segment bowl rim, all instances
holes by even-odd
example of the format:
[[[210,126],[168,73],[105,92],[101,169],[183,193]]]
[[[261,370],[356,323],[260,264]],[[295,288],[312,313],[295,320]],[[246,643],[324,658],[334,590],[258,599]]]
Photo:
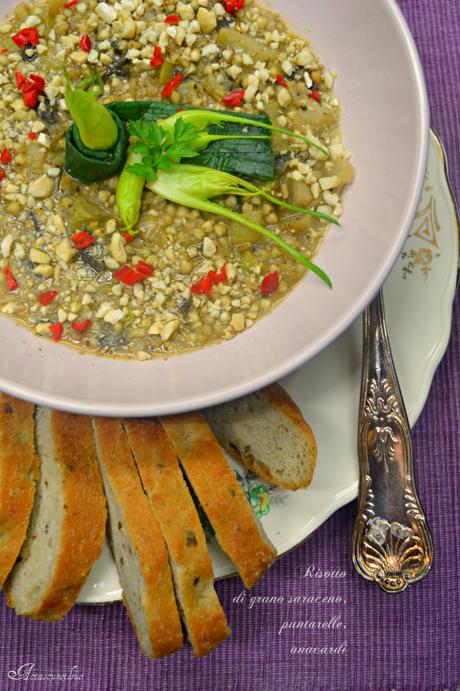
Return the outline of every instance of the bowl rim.
[[[412,34],[401,10],[395,0],[389,0],[388,7],[404,40],[414,72],[414,84],[419,102],[420,136],[414,186],[406,207],[406,213],[401,225],[400,231],[391,251],[379,269],[373,281],[366,287],[359,300],[314,343],[303,348],[267,371],[249,378],[205,394],[199,393],[168,402],[125,403],[90,400],[44,391],[31,386],[17,384],[1,373],[0,380],[2,390],[21,399],[74,413],[107,416],[139,417],[153,415],[175,414],[211,406],[245,395],[279,380],[311,359],[341,335],[365,309],[383,284],[398,257],[411,226],[421,194],[428,155],[430,112],[425,79],[421,62]],[[136,363],[141,366],[147,363]]]

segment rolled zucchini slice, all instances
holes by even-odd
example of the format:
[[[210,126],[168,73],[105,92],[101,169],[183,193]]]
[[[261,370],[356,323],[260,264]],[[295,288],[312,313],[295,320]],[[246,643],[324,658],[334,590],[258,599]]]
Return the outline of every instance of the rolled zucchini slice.
[[[114,147],[109,150],[93,150],[86,147],[81,139],[75,123],[67,129],[65,140],[65,169],[69,175],[85,183],[91,183],[101,181],[114,176],[120,172],[124,165],[128,140],[128,134],[125,124],[113,109],[111,113],[118,129],[118,138]]]

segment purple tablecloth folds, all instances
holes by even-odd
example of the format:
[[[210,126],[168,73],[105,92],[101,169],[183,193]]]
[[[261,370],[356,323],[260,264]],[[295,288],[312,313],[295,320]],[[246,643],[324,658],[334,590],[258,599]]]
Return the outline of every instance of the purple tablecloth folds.
[[[122,606],[75,607],[63,623],[50,625],[20,619],[0,601],[0,691],[24,688],[51,690],[71,689],[85,691],[333,691],[452,691],[460,689],[460,298],[456,301],[451,345],[435,377],[431,395],[413,434],[419,473],[419,486],[434,535],[436,562],[428,579],[396,596],[388,596],[356,575],[350,563],[350,537],[356,504],[341,509],[303,545],[275,565],[256,588],[243,599],[241,582],[235,578],[217,584],[218,593],[227,612],[233,633],[229,641],[203,660],[196,660],[188,647],[168,659],[151,662],[140,653]],[[439,133],[447,149],[454,192],[460,201],[460,0],[398,0],[416,39],[425,70],[432,111],[432,124]],[[22,667],[26,678],[28,668],[37,674],[68,674],[64,680],[9,679],[8,672]],[[323,628],[290,628],[294,622],[322,622]],[[305,653],[302,648],[330,646],[328,654]],[[253,596],[276,596],[278,602],[257,600]],[[307,604],[294,598],[310,597]],[[320,601],[330,595],[329,602]]]

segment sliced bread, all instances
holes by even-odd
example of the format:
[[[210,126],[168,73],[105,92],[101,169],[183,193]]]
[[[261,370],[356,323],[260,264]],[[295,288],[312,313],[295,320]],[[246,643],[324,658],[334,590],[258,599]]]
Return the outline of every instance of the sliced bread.
[[[167,545],[180,611],[194,652],[198,657],[207,654],[227,638],[230,632],[225,615],[214,588],[214,575],[205,537],[196,508],[174,452],[166,435],[158,420],[152,419],[124,420],[124,425],[143,485]]]
[[[233,457],[262,479],[290,490],[294,490],[307,487],[311,482],[316,464],[317,447],[314,435],[298,407],[283,388],[277,383],[254,393],[207,410],[206,415],[209,423],[220,443]]]
[[[0,394],[0,589],[1,589],[18,556],[25,538],[33,505],[36,486],[39,475],[39,465],[34,442],[34,405],[16,399],[6,394]]]
[[[36,414],[36,446],[40,460],[40,478],[27,535],[18,559],[6,583],[7,604],[19,614],[45,620],[59,620],[66,614],[74,603],[89,571],[101,552],[105,535],[106,510],[102,484],[94,448],[90,418],[50,410],[46,408],[38,408]]]
[[[94,423],[96,446],[107,499],[109,514],[111,543],[123,591],[123,601],[129,615],[142,651],[150,658],[157,658],[171,654],[183,646],[183,637],[179,613],[177,608],[167,550],[160,528],[143,490],[138,472],[129,446],[127,437],[120,420],[101,418],[95,418]]]
[[[276,557],[276,551],[263,532],[261,526],[255,517],[230,465],[225,457],[204,417],[199,412],[161,418],[161,423],[166,432],[193,489],[215,532],[217,541],[236,566],[247,588],[251,588],[260,578]]]

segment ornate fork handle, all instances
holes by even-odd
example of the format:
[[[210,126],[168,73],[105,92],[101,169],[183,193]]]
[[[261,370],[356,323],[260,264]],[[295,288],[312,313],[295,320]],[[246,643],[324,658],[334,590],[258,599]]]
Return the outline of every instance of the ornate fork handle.
[[[420,580],[428,573],[432,565],[433,549],[430,531],[417,495],[414,478],[411,432],[393,361],[386,326],[381,291],[364,313],[364,347],[358,437],[358,451],[360,475],[358,512],[353,531],[353,562],[358,572],[366,579],[376,581],[385,591],[395,593]]]

